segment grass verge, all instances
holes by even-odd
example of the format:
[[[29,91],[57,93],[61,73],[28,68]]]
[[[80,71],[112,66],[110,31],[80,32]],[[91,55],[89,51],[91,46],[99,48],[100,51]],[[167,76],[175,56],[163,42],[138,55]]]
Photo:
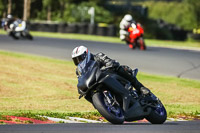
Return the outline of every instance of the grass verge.
[[[64,118],[67,116],[76,116],[80,117],[96,119],[99,115],[95,110],[92,105],[82,98],[81,100],[78,99],[78,95],[76,86],[77,82],[77,79],[75,75],[75,67],[71,61],[58,60],[49,58],[2,51],[0,51],[0,102],[0,117],[4,115],[27,116],[34,118],[39,115],[43,115],[55,117]],[[166,107],[169,117],[186,116],[195,116],[199,114],[200,106],[200,81],[185,79],[181,79],[173,77],[154,75],[144,73],[140,72],[138,78],[143,84],[149,88],[159,97]]]
[[[125,44],[125,42],[123,42],[117,37],[112,37],[102,36],[92,35],[80,34],[62,33],[57,33],[45,32],[31,31],[32,36],[45,37],[57,38],[70,39],[86,40],[93,41],[105,42],[116,43]],[[200,49],[200,42],[196,41],[177,41],[163,40],[145,39],[146,45],[149,46],[157,46],[166,47],[179,48],[183,48],[187,49],[188,48],[196,49]],[[2,30],[0,30],[0,34],[6,34],[6,32]]]

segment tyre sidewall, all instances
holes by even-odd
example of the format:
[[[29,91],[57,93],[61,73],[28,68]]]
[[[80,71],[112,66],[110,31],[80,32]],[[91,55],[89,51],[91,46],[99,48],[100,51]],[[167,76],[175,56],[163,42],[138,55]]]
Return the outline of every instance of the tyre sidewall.
[[[118,118],[107,110],[105,106],[104,100],[102,99],[103,95],[101,92],[98,92],[94,94],[93,95],[92,97],[93,103],[95,107],[103,117],[113,124],[122,124],[124,121],[124,116],[123,116],[119,118]]]

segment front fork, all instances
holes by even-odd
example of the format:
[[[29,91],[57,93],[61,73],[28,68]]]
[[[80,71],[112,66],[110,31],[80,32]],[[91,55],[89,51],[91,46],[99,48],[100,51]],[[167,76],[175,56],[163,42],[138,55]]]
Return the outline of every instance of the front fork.
[[[119,107],[120,106],[118,102],[116,101],[115,97],[113,97],[109,91],[105,90],[104,92],[103,90],[103,93],[106,99],[111,106],[115,105],[116,103]]]

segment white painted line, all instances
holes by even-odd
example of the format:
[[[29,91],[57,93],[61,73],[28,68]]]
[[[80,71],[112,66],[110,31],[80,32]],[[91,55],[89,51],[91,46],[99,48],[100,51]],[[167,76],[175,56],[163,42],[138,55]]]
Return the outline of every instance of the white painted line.
[[[169,121],[186,121],[188,120],[181,119],[169,118],[166,119]]]
[[[104,123],[101,121],[91,120],[83,118],[73,117],[68,117],[68,119],[75,121],[79,121],[91,123]]]
[[[45,116],[41,116],[47,118],[49,120],[51,120],[55,122],[59,122],[70,123],[84,123],[82,122],[81,122],[69,120],[58,118],[49,117]]]
[[[40,117],[44,117],[50,120],[57,122],[72,123],[105,123],[101,121],[100,121],[85,119],[85,118],[71,117],[66,117],[66,119],[56,118],[46,116],[42,116]]]

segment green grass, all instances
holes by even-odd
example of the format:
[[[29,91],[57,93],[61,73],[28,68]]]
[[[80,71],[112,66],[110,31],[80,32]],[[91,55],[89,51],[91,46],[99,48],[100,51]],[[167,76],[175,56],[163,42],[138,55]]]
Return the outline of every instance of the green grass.
[[[80,34],[62,33],[58,33],[40,32],[31,32],[32,35],[37,36],[49,37],[56,38],[74,39],[82,40],[97,41],[104,42],[117,43],[124,44],[126,43],[122,41],[117,37],[110,37],[102,36],[90,35]],[[175,41],[165,40],[161,40],[145,39],[147,46],[159,46],[166,47],[183,48],[199,48],[200,50],[200,42],[184,41]]]
[[[0,102],[0,118],[4,115],[9,115],[26,116],[34,118],[40,115],[45,115],[55,117],[64,118],[67,116],[77,116],[87,118],[98,119],[99,115],[90,103],[83,99],[79,100],[76,86],[77,80],[75,73],[75,67],[71,61],[59,60],[44,57],[28,55],[3,51],[0,51]],[[138,78],[143,84],[149,88],[159,97],[166,107],[169,117],[176,117],[180,115],[194,116],[200,113],[200,81],[194,80],[185,79],[181,79],[173,77],[157,75],[153,75],[145,73],[139,72]]]
[[[83,40],[96,41],[105,42],[116,43],[125,44],[125,42],[123,42],[117,37],[110,37],[102,36],[92,35],[80,34],[62,33],[58,33],[42,32],[38,32],[32,31],[31,33],[33,36],[44,37],[60,38],[67,39],[74,39]],[[191,48],[196,49],[200,49],[200,42],[196,41],[175,41],[165,40],[161,40],[145,39],[146,45],[149,46],[158,46],[165,47],[180,48],[184,48],[188,49]],[[6,32],[2,30],[0,30],[0,34],[6,34]]]
[[[6,32],[4,30],[0,29],[0,34],[4,34],[5,36]]]

